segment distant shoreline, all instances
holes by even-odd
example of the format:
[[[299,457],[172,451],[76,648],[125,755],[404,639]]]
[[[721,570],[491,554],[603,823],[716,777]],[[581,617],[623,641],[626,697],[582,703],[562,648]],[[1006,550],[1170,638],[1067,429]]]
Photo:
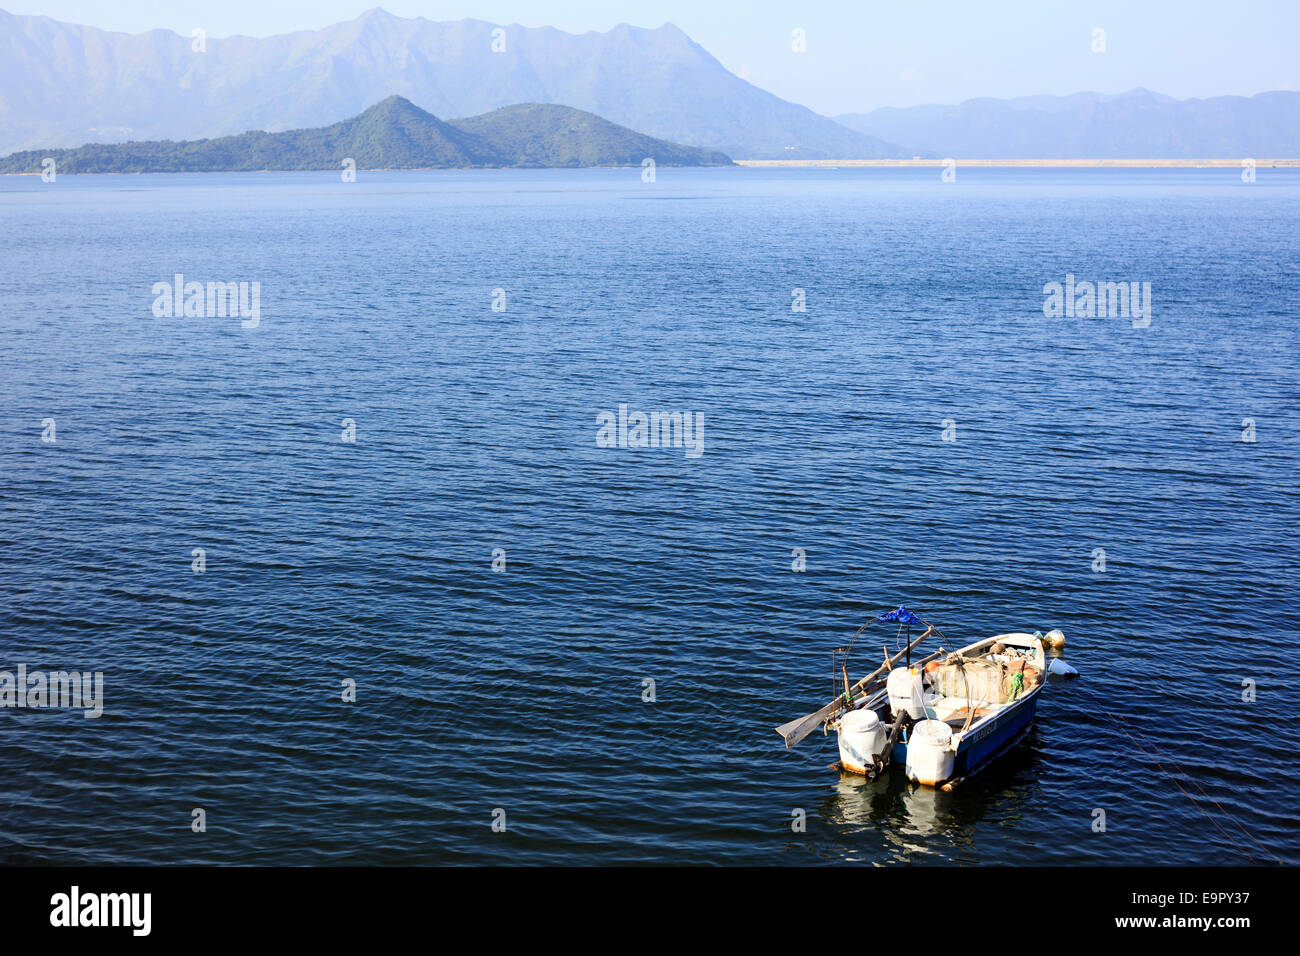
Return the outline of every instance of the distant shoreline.
[[[562,166],[431,166],[409,167],[358,167],[356,171],[368,173],[399,172],[471,172],[494,171],[551,171],[600,169],[611,170],[641,170],[641,165],[616,165]],[[295,169],[235,169],[71,172],[58,171],[58,176],[125,176],[170,175],[256,174],[277,173],[340,173],[333,167]],[[657,168],[670,169],[717,169],[732,168],[722,165],[681,165],[665,164]],[[0,177],[42,176],[41,170],[17,172],[0,172]]]
[[[954,166],[982,168],[1242,168],[1242,160],[1213,159],[954,159]],[[943,167],[947,161],[942,159],[812,160],[739,160],[732,160],[735,166],[757,168],[827,168],[850,167],[874,168]],[[382,167],[358,169],[365,172],[461,171],[467,172],[513,170],[525,171],[591,169],[637,169],[630,165],[594,165],[581,167],[565,166],[544,167],[540,166]],[[60,176],[95,175],[139,176],[144,175],[181,175],[227,173],[253,174],[287,172],[338,172],[331,168],[313,169],[209,170],[138,172],[59,173]],[[1300,158],[1254,159],[1255,168],[1300,168]],[[42,176],[40,171],[0,172],[0,177],[17,176]],[[726,166],[678,165],[662,168],[719,169]]]
[[[1242,168],[1244,159],[953,159],[954,165],[965,167],[1035,167],[1088,168],[1116,167],[1121,168],[1162,167],[1185,168]],[[941,167],[949,163],[947,159],[806,160],[756,160],[734,159],[737,165],[751,167]],[[1276,159],[1254,159],[1256,168],[1271,168],[1300,167],[1300,158],[1280,158]]]
[[[601,169],[606,170],[641,170],[643,166],[627,164],[595,164],[583,166],[462,166],[358,167],[355,172],[363,173],[412,172],[564,171]],[[341,171],[333,167],[286,169],[280,168],[242,169],[171,170],[70,172],[58,171],[57,176],[120,176],[244,174],[255,175],[275,173],[330,173],[337,174]],[[659,169],[719,169],[734,168],[734,161],[732,166],[706,165],[662,164]],[[43,176],[40,170],[16,172],[0,172],[0,177]]]

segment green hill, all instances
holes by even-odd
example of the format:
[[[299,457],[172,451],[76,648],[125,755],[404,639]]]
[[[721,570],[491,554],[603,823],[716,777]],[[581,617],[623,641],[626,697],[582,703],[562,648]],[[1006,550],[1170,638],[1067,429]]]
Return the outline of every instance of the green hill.
[[[349,157],[359,169],[621,166],[638,165],[648,156],[661,166],[731,165],[731,160],[722,153],[671,143],[643,135],[586,112],[558,105],[526,104],[503,108],[480,116],[444,122],[399,96],[391,96],[355,117],[323,128],[270,133],[254,131],[215,139],[91,144],[72,149],[23,151],[0,159],[0,173],[40,173],[42,160],[53,157],[59,174],[289,170],[338,170]]]
[[[672,143],[637,133],[591,113],[560,105],[540,104],[521,104],[501,108],[479,116],[449,121],[451,125],[471,134],[496,149],[515,158],[513,165],[548,167],[573,167],[607,165],[638,165],[647,157],[652,157],[658,165],[674,166],[695,165],[730,165],[730,159],[722,153]]]

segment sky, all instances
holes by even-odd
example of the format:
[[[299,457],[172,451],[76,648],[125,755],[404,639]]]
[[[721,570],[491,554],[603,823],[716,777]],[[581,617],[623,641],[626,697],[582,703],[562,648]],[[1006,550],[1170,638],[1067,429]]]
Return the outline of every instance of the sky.
[[[828,115],[926,103],[954,103],[978,96],[1006,97],[1086,91],[1117,93],[1139,86],[1181,98],[1300,89],[1300,0],[942,0],[804,0],[382,0],[297,0],[111,0],[0,0],[0,9],[126,32],[163,28],[187,35],[198,26],[214,38],[236,34],[262,36],[322,27],[352,18],[377,5],[396,15],[445,21],[471,17],[496,23],[554,27],[571,32],[604,31],[621,22],[651,28],[673,22],[736,74],[775,94]],[[794,30],[803,30],[805,52],[794,52]],[[1104,30],[1104,52],[1093,52],[1095,30]]]

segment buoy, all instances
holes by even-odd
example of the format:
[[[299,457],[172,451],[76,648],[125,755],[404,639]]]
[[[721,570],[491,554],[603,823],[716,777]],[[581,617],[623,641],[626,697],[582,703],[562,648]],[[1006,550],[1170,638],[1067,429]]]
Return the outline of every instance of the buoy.
[[[1052,658],[1048,665],[1048,670],[1050,674],[1066,677],[1075,676],[1079,674],[1078,670],[1059,658]]]
[[[1058,629],[1053,629],[1043,636],[1043,643],[1052,647],[1063,647],[1065,644],[1065,635]]]

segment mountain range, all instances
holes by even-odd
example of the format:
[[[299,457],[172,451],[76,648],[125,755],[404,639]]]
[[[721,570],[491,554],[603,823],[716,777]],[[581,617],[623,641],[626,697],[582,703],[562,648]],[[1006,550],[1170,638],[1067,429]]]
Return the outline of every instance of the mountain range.
[[[1121,94],[1080,93],[1069,96],[1034,96],[1003,100],[978,97],[953,106],[918,106],[904,109],[882,108],[869,113],[838,115],[839,122],[858,131],[904,145],[916,155],[959,158],[1206,159],[1300,157],[1300,93],[1280,90],[1248,97],[1234,96],[1179,100],[1140,88]]]
[[[391,96],[355,117],[321,128],[272,133],[253,131],[234,136],[193,141],[134,141],[121,144],[91,144],[73,149],[22,151],[0,160],[0,173],[40,172],[45,158],[53,158],[60,173],[115,173],[341,169],[348,158],[360,169],[520,167],[637,166],[647,157],[664,166],[703,166],[732,165],[724,154],[655,139],[611,123],[595,115],[567,107],[547,104],[518,104],[478,116],[444,122],[399,96]]]
[[[161,29],[134,35],[0,12],[0,153],[138,140],[200,140],[263,130],[269,133],[329,127],[396,93],[438,116],[472,116],[519,104],[554,104],[577,108],[656,139],[714,150],[742,159],[1018,158],[1280,158],[1300,156],[1300,93],[1286,91],[1181,100],[1140,89],[1125,93],[968,100],[959,104],[888,108],[830,118],[766,92],[736,76],[673,24],[647,29],[622,24],[608,31],[572,34],[548,27],[499,26],[474,19],[447,22],[402,18],[376,8],[349,22],[269,37],[192,38]]]
[[[554,103],[582,109],[651,136],[744,157],[872,158],[902,155],[896,148],[764,91],[735,76],[674,25],[651,30],[622,25],[604,33],[569,34],[553,28],[499,27],[476,19],[447,22],[400,18],[376,8],[347,23],[265,38],[206,38],[196,53],[197,40],[162,29],[132,36],[38,17],[0,14],[0,155],[19,149],[77,146],[87,142],[209,138],[257,130],[273,132],[323,126],[348,118],[390,95],[398,93],[438,116],[470,116],[517,103]]]

